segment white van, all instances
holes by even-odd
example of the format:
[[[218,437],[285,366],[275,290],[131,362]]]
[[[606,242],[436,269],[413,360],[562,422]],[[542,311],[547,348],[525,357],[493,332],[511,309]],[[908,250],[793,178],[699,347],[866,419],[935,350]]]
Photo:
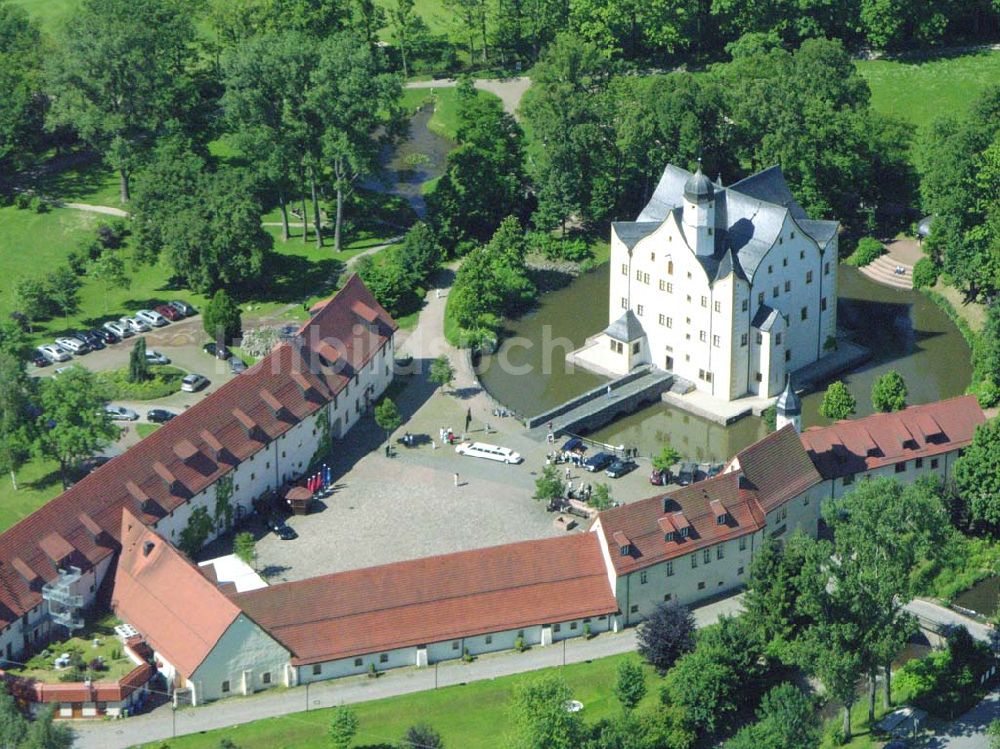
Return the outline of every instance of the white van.
[[[490,444],[489,443],[465,443],[461,444],[456,447],[456,452],[460,454],[475,457],[488,459],[509,464],[517,464],[522,462],[522,457],[517,453],[507,448]]]

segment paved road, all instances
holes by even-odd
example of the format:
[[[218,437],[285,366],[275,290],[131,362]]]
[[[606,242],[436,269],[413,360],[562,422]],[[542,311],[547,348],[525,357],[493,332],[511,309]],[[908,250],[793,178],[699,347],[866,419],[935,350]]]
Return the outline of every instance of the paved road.
[[[523,75],[522,77],[499,79],[475,79],[474,86],[478,89],[487,91],[496,95],[502,100],[504,109],[509,114],[516,115],[518,107],[525,91],[531,86],[531,79]],[[449,78],[424,81],[411,81],[406,84],[406,88],[416,88],[423,89],[453,87],[457,83],[456,79]]]
[[[960,718],[921,744],[926,749],[985,749],[990,745],[986,730],[991,722],[1000,718],[1000,690],[994,690],[981,702]]]
[[[905,606],[906,610],[921,620],[928,621],[944,626],[965,626],[973,637],[984,642],[988,642],[989,638],[990,627],[971,618],[962,615],[954,611],[927,600],[918,598],[913,600]]]
[[[601,634],[588,641],[577,638],[560,642],[547,648],[536,647],[524,653],[507,652],[481,657],[469,665],[458,661],[443,663],[436,668],[396,670],[385,673],[375,680],[365,677],[350,677],[287,690],[275,690],[244,698],[231,698],[201,708],[180,710],[174,716],[167,705],[146,714],[121,721],[74,724],[78,732],[74,746],[78,749],[122,749],[140,742],[162,741],[174,735],[176,717],[176,735],[184,735],[307,710],[372,700],[516,674],[633,651],[635,647],[635,629],[621,632]],[[738,612],[741,608],[741,596],[732,596],[693,610],[699,627],[714,623],[720,615]]]

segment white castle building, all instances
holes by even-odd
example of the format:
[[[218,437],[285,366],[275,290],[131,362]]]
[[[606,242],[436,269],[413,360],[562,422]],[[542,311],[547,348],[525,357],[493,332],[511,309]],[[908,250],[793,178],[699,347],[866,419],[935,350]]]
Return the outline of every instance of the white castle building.
[[[773,397],[782,391],[790,374],[820,359],[836,334],[837,222],[810,219],[791,194],[779,167],[772,167],[727,187],[712,182],[699,169],[694,173],[668,165],[651,199],[635,221],[612,223],[609,327],[578,354],[581,361],[614,374],[625,374],[637,365],[650,364],[690,381],[698,390],[728,402],[745,396]]]

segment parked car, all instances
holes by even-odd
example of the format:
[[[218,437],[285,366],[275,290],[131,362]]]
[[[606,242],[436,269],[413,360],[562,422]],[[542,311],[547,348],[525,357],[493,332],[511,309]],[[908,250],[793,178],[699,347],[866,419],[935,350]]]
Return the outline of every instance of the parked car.
[[[208,384],[208,379],[202,375],[192,373],[187,375],[182,379],[181,390],[187,392],[195,392]]]
[[[268,522],[269,529],[281,540],[293,540],[297,537],[297,533],[282,520],[278,518],[271,518]]]
[[[36,348],[36,350],[51,363],[64,362],[71,360],[71,356],[59,346],[56,344],[46,344]]]
[[[230,359],[232,355],[231,353],[225,345],[218,345],[214,342],[208,342],[203,347],[203,351],[223,361]]]
[[[611,478],[620,478],[638,467],[636,461],[626,459],[624,460],[617,460],[604,472]]]
[[[519,464],[523,459],[519,454],[506,447],[498,446],[486,443],[477,443],[462,443],[456,447],[456,452],[462,455],[487,459],[505,463],[506,464]]]
[[[60,348],[75,355],[80,355],[90,352],[89,346],[78,338],[66,336],[58,338],[54,341]]]
[[[123,317],[119,321],[134,333],[139,333],[148,332],[152,329],[150,325],[143,320],[137,317]]]
[[[105,408],[106,413],[114,420],[135,421],[139,419],[139,414],[134,410],[121,406],[117,406],[109,403]]]
[[[169,322],[169,320],[161,314],[153,310],[144,309],[136,312],[135,317],[152,327],[161,327],[166,326]]]
[[[695,463],[691,462],[681,462],[676,479],[677,484],[681,486],[686,486],[695,483],[697,467]]]
[[[147,420],[152,423],[165,423],[174,418],[177,414],[162,408],[152,408],[147,413]]]
[[[99,338],[104,344],[108,345],[117,343],[122,340],[120,336],[107,329],[102,327],[90,331],[93,335]]]
[[[661,470],[653,469],[650,475],[649,480],[650,484],[656,486],[663,486],[670,483],[671,473],[668,469]]]
[[[168,320],[172,322],[182,319],[183,315],[177,310],[168,304],[161,304],[154,307],[154,311],[161,315]]]
[[[168,304],[182,316],[187,317],[197,314],[197,310],[194,307],[187,303],[179,300],[171,300]]]
[[[39,367],[46,367],[51,363],[39,350],[35,350],[31,355],[31,361],[34,366]]]
[[[594,455],[584,460],[581,464],[586,471],[593,472],[597,472],[607,468],[616,461],[615,456],[609,453],[603,452],[599,452]]]
[[[74,364],[71,364],[66,366],[60,367],[55,369],[53,373],[53,377],[57,377],[71,370],[78,365]]]
[[[237,375],[242,373],[247,370],[247,366],[243,360],[236,356],[231,356],[228,360],[229,367],[232,374]]]
[[[97,331],[82,331],[84,332],[75,333],[73,336],[87,343],[91,350],[101,350],[105,348],[105,343],[102,337],[95,332]]]
[[[708,466],[705,472],[707,478],[711,478],[718,475],[723,471],[724,467],[724,463],[715,463]]]
[[[169,364],[171,360],[163,354],[151,349],[146,349],[145,355],[147,363],[152,364],[164,365]]]
[[[80,469],[86,474],[88,474],[99,468],[112,460],[110,456],[98,455],[83,460],[80,464]]]
[[[102,324],[102,329],[114,335],[119,341],[134,335],[134,334],[129,325],[120,321],[110,321]]]

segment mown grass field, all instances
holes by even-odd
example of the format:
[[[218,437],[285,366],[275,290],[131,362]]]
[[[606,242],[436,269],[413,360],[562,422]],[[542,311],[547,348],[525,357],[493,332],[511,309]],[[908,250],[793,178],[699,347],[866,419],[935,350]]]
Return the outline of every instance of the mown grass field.
[[[975,102],[980,94],[990,85],[1000,85],[1000,51],[985,51],[972,53],[934,57],[923,60],[880,60],[860,61],[856,63],[858,70],[868,82],[872,92],[872,105],[878,111],[899,117],[918,127],[925,126],[939,116],[948,115],[962,116]]]
[[[506,745],[511,729],[508,707],[515,685],[539,678],[540,671],[359,704],[352,706],[359,718],[359,731],[352,745],[358,747],[395,745],[409,726],[419,722],[428,723],[440,733],[445,746],[466,749],[491,749]],[[264,720],[147,745],[149,749],[217,749],[223,739],[229,739],[242,749],[326,749],[330,746],[327,734],[331,710],[324,709]],[[545,669],[545,674],[556,672],[567,681],[576,698],[584,704],[583,716],[588,724],[610,716],[621,709],[613,694],[617,665],[623,659],[636,655],[609,657],[556,669]],[[660,680],[650,668],[646,667],[647,694],[643,704],[652,705],[659,700],[658,684]]]

